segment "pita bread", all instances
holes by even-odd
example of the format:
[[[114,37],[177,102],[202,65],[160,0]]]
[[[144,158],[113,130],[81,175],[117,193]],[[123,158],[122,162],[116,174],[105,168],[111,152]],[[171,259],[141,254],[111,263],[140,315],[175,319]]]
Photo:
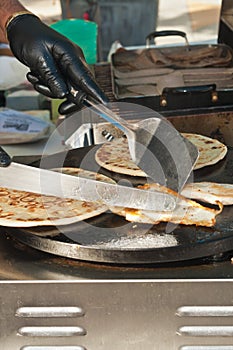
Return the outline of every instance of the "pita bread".
[[[198,159],[195,165],[194,169],[198,169],[202,168],[206,166],[212,165],[217,163],[224,158],[227,153],[227,146],[222,143],[216,139],[215,139],[205,136],[197,134],[189,133],[182,133],[182,135],[195,145],[198,149],[199,153]]]
[[[121,208],[111,207],[110,210],[114,213],[125,217],[127,221],[140,223],[153,224],[158,224],[161,222],[170,222],[176,224],[201,226],[210,227],[214,226],[216,222],[216,216],[222,212],[223,206],[221,203],[217,203],[219,207],[218,209],[214,209],[205,207],[196,202],[186,198],[167,188],[163,186],[156,184],[146,184],[138,187],[145,189],[150,189],[167,193],[174,197],[177,201],[177,206],[173,211],[163,212],[154,211],[138,210],[127,208]]]
[[[122,174],[133,176],[138,176],[145,177],[146,175],[131,159],[128,147],[128,142],[126,138],[123,137],[121,138],[114,139],[110,142],[104,143],[97,151],[95,155],[95,159],[98,164],[102,167],[110,171]],[[198,148],[199,152],[199,157],[195,165],[194,170],[199,169],[206,166],[214,164],[224,158],[227,152],[227,147],[222,143],[215,139],[210,138],[202,135],[196,134],[186,133],[182,133],[183,136],[187,138]]]
[[[181,193],[183,196],[204,202],[212,204],[218,204],[219,202],[223,204],[224,205],[233,205],[233,184],[227,184],[208,182],[198,182],[196,183],[192,183],[186,184]]]
[[[98,164],[102,167],[106,169],[117,173],[129,175],[134,176],[141,176],[145,177],[146,175],[131,159],[128,147],[128,142],[126,138],[122,137],[123,138],[118,138],[114,139],[110,142],[106,142],[98,149],[95,155],[95,159]]]
[[[0,225],[11,227],[32,227],[36,226],[65,225],[80,221],[99,215],[108,210],[107,206],[105,204],[98,202],[87,202],[79,200],[59,198],[54,196],[45,196],[33,193],[5,188],[0,188]],[[62,169],[56,169],[56,171],[61,171],[64,173],[76,176],[95,179],[101,181],[114,183],[113,180],[103,175],[81,169],[73,168],[64,168]]]

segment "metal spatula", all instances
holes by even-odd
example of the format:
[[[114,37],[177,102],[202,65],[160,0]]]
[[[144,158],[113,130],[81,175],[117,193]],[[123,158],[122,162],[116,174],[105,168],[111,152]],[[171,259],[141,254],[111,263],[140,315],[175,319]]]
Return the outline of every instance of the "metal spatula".
[[[134,162],[138,166],[154,181],[178,192],[181,190],[188,179],[198,158],[198,150],[191,142],[186,139],[164,118],[159,114],[146,107],[139,106],[134,104],[130,104],[131,108],[139,109],[142,114],[141,116],[150,114],[150,118],[143,119],[136,123],[130,123],[111,110],[111,104],[106,105],[100,104],[85,96],[82,100],[83,105],[87,106],[96,113],[123,131],[127,138],[131,157]],[[75,96],[73,96],[72,101],[75,102]]]

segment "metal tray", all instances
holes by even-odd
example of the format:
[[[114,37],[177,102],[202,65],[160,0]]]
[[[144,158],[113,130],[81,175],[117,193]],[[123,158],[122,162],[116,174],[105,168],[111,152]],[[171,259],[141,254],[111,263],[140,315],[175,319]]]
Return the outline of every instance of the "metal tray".
[[[121,101],[138,103],[154,109],[158,111],[165,111],[189,108],[214,107],[226,105],[232,105],[233,91],[233,55],[231,46],[220,44],[211,44],[189,45],[185,32],[172,30],[170,31],[152,32],[147,36],[147,47],[142,49],[120,49],[111,56],[111,68],[112,88],[115,98]],[[155,47],[149,47],[148,40],[164,35],[178,35],[184,37],[186,41],[186,45],[181,46]]]

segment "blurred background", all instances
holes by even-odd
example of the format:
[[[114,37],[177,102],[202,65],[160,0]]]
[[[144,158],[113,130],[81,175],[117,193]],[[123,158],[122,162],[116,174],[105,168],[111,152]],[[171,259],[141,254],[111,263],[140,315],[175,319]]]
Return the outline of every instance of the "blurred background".
[[[81,18],[93,20],[98,24],[98,45],[99,55],[98,60],[106,60],[109,51],[113,42],[118,41],[124,46],[135,46],[144,45],[146,35],[155,30],[162,30],[173,29],[185,31],[190,42],[203,41],[215,41],[217,38],[219,17],[221,4],[221,0],[121,0],[101,0],[97,1],[83,0],[22,0],[21,2],[30,10],[39,15],[46,23],[51,24],[62,19],[69,18]],[[156,40],[156,44],[163,44],[178,43],[182,39],[175,37],[165,37]],[[77,33],[77,36],[81,34]]]

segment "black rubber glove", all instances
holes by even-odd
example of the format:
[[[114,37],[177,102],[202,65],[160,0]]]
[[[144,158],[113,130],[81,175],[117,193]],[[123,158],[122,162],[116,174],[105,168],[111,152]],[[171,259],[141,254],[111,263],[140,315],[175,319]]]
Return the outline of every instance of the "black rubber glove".
[[[79,109],[81,106],[76,105],[68,99],[70,94],[71,88],[91,96],[101,103],[108,103],[107,98],[94,79],[87,65],[81,48],[62,35],[45,24],[36,16],[32,14],[24,14],[13,19],[7,27],[7,34],[10,46],[13,53],[17,59],[30,68],[31,72],[27,74],[27,78],[33,85],[36,90],[49,97],[62,99],[67,98],[67,100],[60,105],[60,114],[67,114]]]

